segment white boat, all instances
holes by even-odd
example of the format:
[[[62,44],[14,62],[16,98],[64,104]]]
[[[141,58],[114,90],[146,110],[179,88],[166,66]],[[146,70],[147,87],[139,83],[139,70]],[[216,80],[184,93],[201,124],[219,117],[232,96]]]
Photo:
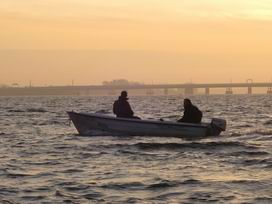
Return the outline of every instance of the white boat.
[[[226,120],[213,118],[210,123],[201,123],[197,124],[191,123],[185,123],[165,121],[148,120],[144,120],[125,118],[118,118],[102,114],[91,113],[87,113],[67,112],[69,116],[80,135],[89,136],[104,136],[108,135],[113,136],[155,136],[188,138],[196,138],[210,136],[216,136],[226,129]]]

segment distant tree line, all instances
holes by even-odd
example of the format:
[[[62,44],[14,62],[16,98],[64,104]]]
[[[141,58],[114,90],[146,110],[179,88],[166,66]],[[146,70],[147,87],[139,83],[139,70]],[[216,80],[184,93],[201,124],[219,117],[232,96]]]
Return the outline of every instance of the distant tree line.
[[[7,88],[11,86],[4,84],[0,84],[0,88]]]
[[[108,81],[104,81],[101,83],[105,86],[123,86],[138,85],[143,85],[143,83],[131,81],[129,81],[125,79],[115,79],[117,80]]]
[[[14,83],[10,85],[4,84],[0,84],[0,88],[6,88],[15,87],[19,87],[19,84],[18,83]]]

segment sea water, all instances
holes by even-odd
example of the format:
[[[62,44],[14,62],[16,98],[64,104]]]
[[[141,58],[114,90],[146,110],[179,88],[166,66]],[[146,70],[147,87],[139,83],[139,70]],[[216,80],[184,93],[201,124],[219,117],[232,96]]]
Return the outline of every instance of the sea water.
[[[80,97],[0,97],[0,203],[109,203],[272,203],[272,96],[266,95],[212,95],[210,96],[190,96],[192,102],[200,108],[203,112],[205,122],[209,122],[212,117],[227,119],[227,131],[218,136],[199,140],[186,140],[177,138],[151,137],[120,137],[104,136],[95,137],[79,136],[73,125],[69,126],[66,111],[98,112],[112,115],[112,104],[116,97]],[[184,96],[133,96],[129,101],[137,116],[146,119],[161,119],[174,121],[182,115],[182,104]]]

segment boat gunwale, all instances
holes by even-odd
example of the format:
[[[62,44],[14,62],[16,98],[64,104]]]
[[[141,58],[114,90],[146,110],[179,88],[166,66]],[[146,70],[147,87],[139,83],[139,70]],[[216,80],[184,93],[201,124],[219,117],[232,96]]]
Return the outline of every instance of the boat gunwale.
[[[185,123],[166,121],[158,121],[146,120],[142,120],[136,119],[115,117],[106,115],[91,113],[85,113],[79,112],[69,111],[67,112],[70,116],[70,113],[86,117],[98,118],[102,119],[118,121],[131,122],[141,123],[150,124],[165,125],[180,126],[184,126],[198,128],[208,128],[210,124],[208,123],[202,123],[198,124],[192,123]]]

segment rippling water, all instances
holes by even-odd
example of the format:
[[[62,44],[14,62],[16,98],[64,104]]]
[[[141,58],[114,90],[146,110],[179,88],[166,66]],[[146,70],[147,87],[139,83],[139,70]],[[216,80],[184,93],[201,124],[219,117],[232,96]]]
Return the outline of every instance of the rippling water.
[[[272,203],[272,121],[271,96],[263,95],[239,96],[192,96],[192,100],[204,112],[204,120],[208,121],[212,117],[226,118],[228,124],[227,131],[220,136],[199,140],[184,140],[176,138],[110,137],[85,137],[79,136],[73,126],[68,126],[68,119],[65,111],[69,110],[93,112],[98,111],[110,114],[112,103],[115,98],[109,97],[0,97],[0,203],[150,203]],[[130,102],[137,115],[144,118],[175,120],[181,113],[182,96],[131,97]]]

